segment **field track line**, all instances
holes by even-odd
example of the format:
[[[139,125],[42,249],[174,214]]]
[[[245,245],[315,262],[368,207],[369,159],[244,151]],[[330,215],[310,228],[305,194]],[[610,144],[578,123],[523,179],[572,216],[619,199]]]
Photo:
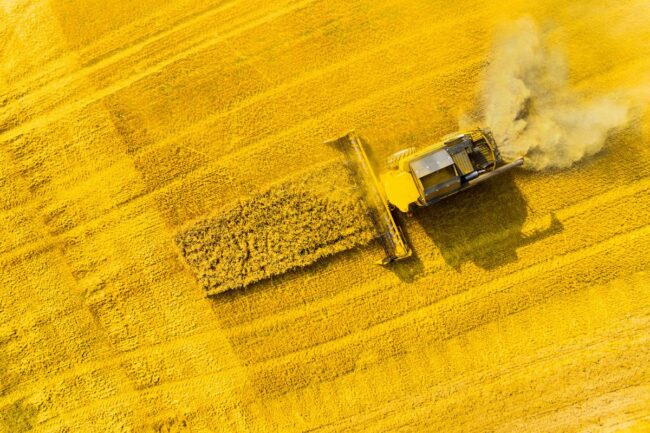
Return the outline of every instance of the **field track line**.
[[[590,352],[608,343],[603,340],[612,335],[619,337],[626,334],[632,337],[639,337],[638,330],[650,329],[650,324],[640,329],[636,324],[618,327],[616,332],[607,332],[609,329],[599,331],[598,338],[582,339],[578,337],[571,338],[569,342],[580,341],[581,345],[568,344],[565,340],[559,350],[549,354],[540,355],[539,352],[532,356],[522,356],[523,360],[512,367],[501,367],[495,372],[489,375],[489,379],[497,379],[519,373],[532,366],[561,358],[567,358],[581,352]],[[476,385],[485,381],[485,372],[481,370],[446,383],[436,388],[441,388],[435,395],[435,402],[431,403],[431,395],[421,396],[414,403],[412,398],[402,397],[373,408],[362,413],[362,420],[366,423],[374,419],[383,420],[388,412],[387,408],[397,405],[398,413],[402,414],[414,410],[435,404],[443,393],[448,395],[445,389],[450,387],[454,389]],[[358,415],[345,417],[336,422],[310,430],[315,432],[336,427],[340,429],[342,424],[349,424],[351,419],[355,419]]]
[[[46,422],[58,418],[63,415],[69,416],[81,413],[89,409],[101,407],[105,405],[125,398],[125,396],[134,396],[149,392],[174,388],[182,385],[184,387],[195,383],[200,384],[207,377],[222,376],[227,378],[231,371],[244,368],[250,368],[252,365],[248,365],[244,367],[239,366],[231,367],[227,367],[219,371],[195,376],[191,378],[165,382],[161,384],[147,388],[143,390],[135,390],[96,400],[92,404],[78,407],[58,414],[54,417],[48,419]],[[558,356],[556,352],[549,355],[544,355],[536,359],[534,358],[513,367],[504,368],[498,373],[490,376],[496,379],[505,375],[524,370],[526,368],[541,362],[552,360],[556,360]],[[572,347],[567,350],[562,351],[561,356],[566,357],[581,351],[591,350],[595,347],[608,343],[594,338],[595,342],[589,342],[578,348]],[[636,323],[633,329],[622,328],[627,332],[634,336],[639,336],[639,330],[648,329],[648,326],[640,328]],[[26,397],[31,393],[27,392],[25,394],[12,400],[4,398],[0,401],[0,407]],[[111,367],[113,363],[106,363],[102,368]],[[482,378],[481,373],[474,373],[477,377]],[[43,387],[43,383],[38,383],[38,389]],[[56,379],[50,382],[56,385]],[[267,362],[252,364],[254,365],[263,364]],[[330,382],[336,379],[330,379],[326,382]],[[633,328],[630,324],[629,328]]]
[[[151,150],[162,147],[180,137],[186,136],[217,119],[219,119],[262,100],[269,96],[273,96],[287,89],[294,87],[298,84],[320,76],[325,72],[331,72],[357,60],[362,59],[368,55],[394,44],[386,44],[361,54],[345,61],[334,64],[323,69],[307,73],[292,82],[282,84],[278,90],[271,89],[263,94],[256,95],[246,100],[229,110],[211,116],[185,129],[179,134],[175,134],[160,141],[140,149],[135,154],[136,156]],[[264,137],[257,141],[236,149],[222,157],[211,160],[206,164],[201,165],[182,175],[184,177],[212,163],[218,162],[245,152],[249,149],[255,149],[260,147],[275,138],[282,137],[295,131],[299,128],[313,122],[314,118],[307,118],[302,121],[292,125],[290,129],[286,129]],[[319,113],[316,119],[320,119],[347,109],[352,103],[375,100],[367,97],[377,93],[380,98],[391,89],[399,89],[401,81],[390,87],[390,88],[368,94],[363,98],[352,100],[350,104]],[[174,178],[166,182],[162,182],[155,188],[146,192],[155,192],[178,179]],[[414,79],[402,81],[403,83],[420,82],[422,77],[420,76]],[[429,69],[428,72],[449,70],[449,66],[443,66],[434,70]],[[410,39],[412,37],[407,37],[394,42],[398,44]],[[414,35],[418,36],[429,33],[428,30]]]
[[[21,135],[30,130],[57,120],[62,116],[102,99],[107,96],[125,88],[147,76],[161,71],[166,67],[193,54],[200,52],[209,47],[250,29],[266,23],[286,14],[303,8],[319,0],[304,0],[296,4],[264,16],[236,29],[214,37],[189,49],[132,76],[118,81],[76,101],[54,109],[7,130],[0,134],[0,141],[9,140]],[[84,73],[80,77],[86,76],[98,69],[105,63],[113,63],[106,59],[90,67],[88,73]],[[141,48],[141,44],[148,44],[144,42],[133,47],[128,48],[119,52],[138,52]],[[87,69],[85,68],[69,77],[77,76]],[[616,65],[617,69],[626,63]],[[125,55],[120,57],[127,57],[131,54]]]
[[[634,240],[645,237],[650,237],[650,224],[642,228],[593,244],[590,248],[568,253],[525,268],[501,278],[497,278],[489,282],[443,299],[436,303],[419,307],[382,322],[376,323],[367,328],[347,334],[341,337],[291,352],[284,353],[276,357],[254,362],[246,366],[272,365],[281,362],[294,362],[299,357],[307,358],[322,352],[326,353],[367,339],[380,337],[390,331],[410,326],[421,321],[423,316],[430,316],[430,310],[439,309],[448,310],[450,305],[466,305],[504,291],[516,284],[521,284],[545,274],[552,270],[558,270],[590,256],[606,251],[610,248],[626,244],[630,239]],[[215,332],[222,332],[226,329],[216,328],[154,345],[144,346],[132,351],[122,353],[108,362],[96,361],[78,365],[74,369],[58,375],[50,376],[46,382],[38,382],[34,386],[42,387],[44,383],[55,383],[64,377],[76,377],[75,371],[90,372],[109,366],[113,366],[144,353],[172,348],[185,346],[188,341],[208,341],[213,337]],[[24,397],[29,394],[30,390],[17,390],[0,399],[0,407]],[[516,314],[538,304],[532,304],[507,315]],[[530,276],[522,275],[518,282],[508,282],[519,274],[526,274]],[[471,328],[463,331],[463,333],[470,332]],[[543,268],[545,272],[537,272]],[[480,326],[490,322],[484,322]]]
[[[208,171],[213,164],[217,164],[237,158],[246,153],[262,148],[263,146],[277,138],[289,135],[306,126],[317,124],[316,120],[327,117],[340,112],[362,106],[368,101],[373,101],[382,97],[401,88],[410,85],[416,85],[427,80],[431,76],[437,75],[436,72],[413,78],[373,93],[365,98],[354,100],[349,103],[332,110],[321,113],[316,118],[309,118],[299,123],[294,125],[290,128],[268,136],[215,160],[211,161],[207,164],[202,164],[183,174],[180,179],[174,178],[167,182],[162,183],[155,188],[147,191],[140,195],[131,198],[126,202],[137,199],[145,195],[158,191],[183,180],[191,174]],[[437,71],[450,69],[443,67],[434,70]],[[618,65],[615,69],[623,65]]]
[[[569,265],[561,264],[553,264],[554,256],[541,261],[535,262],[527,266],[508,273],[501,277],[479,282],[473,282],[473,287],[458,290],[424,303],[420,303],[402,311],[395,311],[395,314],[389,314],[382,318],[377,318],[363,325],[363,329],[353,330],[345,334],[330,336],[309,346],[302,344],[296,347],[294,352],[300,352],[319,345],[326,344],[387,322],[396,320],[411,313],[429,308],[439,308],[451,299],[457,298],[465,293],[471,297],[481,288],[489,289],[491,294],[504,292],[520,283],[512,281],[521,280],[524,284],[534,278],[525,276],[543,269],[545,274],[540,273],[539,275],[546,275]],[[267,315],[261,324],[257,323],[257,327],[246,321],[244,330],[231,326],[223,329],[234,330],[233,337],[240,341],[257,338],[258,335],[264,335],[271,329],[275,328],[284,329],[283,322],[292,323],[291,319],[298,319],[307,320],[308,316],[320,310],[335,312],[340,310],[344,312],[349,299],[363,299],[363,294],[370,294],[375,291],[382,292],[399,289],[396,284],[386,284],[375,289],[365,287],[360,290],[354,290],[348,296],[347,291],[342,295],[336,296],[336,300],[317,301],[302,309],[298,314],[293,311],[286,313]],[[575,263],[582,260],[580,254],[590,256],[590,247],[565,252],[558,257],[568,256]],[[254,352],[249,353],[250,362],[265,362],[268,358],[261,358],[259,354]],[[424,291],[427,286],[427,281],[417,280]],[[278,322],[273,326],[268,326],[272,321],[271,317],[279,317]],[[276,357],[281,357],[292,352],[279,349],[280,354]],[[549,278],[555,278],[557,273],[549,276]],[[284,338],[290,338],[287,334]],[[592,245],[597,245],[601,242]]]
[[[290,12],[301,9],[318,0],[303,0],[284,10],[274,12],[231,31],[223,34],[218,34],[195,46],[179,54],[172,56],[157,64],[125,79],[120,80],[93,93],[68,104],[56,108],[7,130],[0,134],[0,141],[8,141],[26,133],[31,130],[49,124],[70,113],[85,107],[133,84],[148,76],[161,71],[168,66],[187,57],[200,52],[207,48],[224,41],[234,36],[271,21]],[[104,61],[85,69],[84,74],[74,78],[73,81],[86,76],[89,71],[98,70]],[[136,52],[141,48],[128,48],[128,52]],[[47,93],[46,88],[41,93]]]
[[[233,1],[226,3],[221,3],[213,5],[214,7],[207,8],[202,12],[191,14],[178,21],[175,26],[154,34],[148,38],[139,40],[131,44],[124,45],[121,50],[116,49],[100,58],[83,64],[83,68],[72,75],[82,78],[89,75],[97,70],[102,68],[102,66],[96,67],[98,63],[102,63],[104,67],[109,66],[129,56],[123,53],[127,51],[132,53],[137,52],[146,46],[156,42],[178,31],[196,24],[202,20],[222,11],[233,7],[240,3],[242,0]],[[39,89],[50,83],[66,81],[71,82],[68,76],[55,78],[43,84]],[[65,56],[74,58],[68,59],[65,62],[76,61],[81,49],[67,55]],[[281,12],[289,8],[291,3],[287,3],[277,10]],[[390,6],[395,3],[388,1],[385,6]],[[66,63],[61,60],[56,61],[62,63],[64,67]],[[292,42],[300,41],[300,38],[292,40]],[[28,94],[20,94],[20,99]],[[196,39],[205,39],[205,35]],[[51,69],[55,69],[61,66],[56,66]],[[312,2],[318,2],[321,0],[315,0]],[[26,79],[18,83],[22,84]],[[94,43],[91,47],[99,43]],[[87,68],[89,72],[84,72]],[[32,82],[37,81],[35,78]]]
[[[29,380],[17,385],[16,388],[23,388],[10,393],[0,398],[0,407],[4,406],[18,400],[26,397],[35,390],[40,389],[49,385],[55,385],[65,380],[91,373],[107,368],[118,367],[121,363],[154,353],[158,354],[178,348],[186,347],[193,344],[202,345],[214,340],[218,342],[223,336],[219,327],[212,330],[193,334],[153,345],[143,346],[131,351],[119,353],[118,355],[108,358],[101,359],[77,365],[63,372],[47,376],[47,380]],[[224,371],[229,371],[233,369],[240,368],[239,364],[214,371],[208,374],[218,374]],[[77,311],[82,311],[86,309],[85,305]],[[68,314],[76,313],[73,311]]]
[[[256,142],[250,144],[222,158],[212,161],[205,165],[200,165],[192,170],[182,175],[180,179],[176,178],[172,178],[169,182],[161,183],[158,187],[136,196],[129,199],[124,204],[142,197],[150,193],[158,191],[183,180],[190,174],[208,170],[214,163],[218,164],[221,162],[240,157],[239,153],[249,152],[259,148],[260,149],[274,139],[280,137],[291,134],[299,129],[300,127],[315,123],[313,119],[308,119],[288,130],[284,130]],[[400,84],[378,92],[371,98],[364,98],[350,102],[351,103],[333,110],[322,113],[316,118],[324,117],[359,106],[363,106],[366,100],[373,100],[381,97],[389,92],[401,88]],[[423,81],[421,77],[417,77],[404,83],[406,85],[413,82]],[[113,209],[119,208],[119,205]]]
[[[279,137],[291,134],[310,124],[316,124],[317,119],[309,119],[288,130],[284,130],[279,133],[263,139],[237,151],[211,162],[210,164],[200,166],[190,171],[179,178],[175,178],[169,182],[160,185],[160,187],[152,190],[146,191],[131,198],[123,203],[117,205],[109,210],[109,211],[76,226],[69,231],[73,233],[78,231],[77,229],[95,221],[101,220],[109,214],[120,209],[125,205],[138,202],[152,193],[166,189],[185,180],[188,175],[204,172],[209,172],[211,167],[223,165],[223,162],[229,162],[230,160],[240,158],[244,154],[253,152],[263,149],[266,145]],[[353,101],[349,104],[331,111],[324,113],[318,117],[323,117],[330,116],[336,112],[353,109],[364,106],[369,101],[373,101],[402,87],[402,83],[392,87],[373,94],[369,97]],[[409,85],[415,82],[425,81],[428,77],[417,77],[405,83]],[[5,255],[1,254],[0,260]],[[321,143],[310,143],[313,145]]]
[[[432,304],[421,306],[383,321],[375,323],[366,328],[355,331],[338,338],[284,353],[278,356],[254,362],[257,364],[271,365],[277,362],[294,360],[301,357],[309,357],[319,352],[326,352],[343,347],[352,342],[380,337],[392,330],[406,327],[430,317],[437,315],[431,314],[432,310],[441,310],[448,311],[452,305],[466,305],[487,299],[496,294],[505,292],[515,286],[524,284],[529,281],[547,274],[551,271],[556,271],[595,255],[626,244],[631,243],[640,238],[650,238],[650,224],[642,228],[626,233],[618,235],[604,241],[592,244],[590,247],[556,256],[502,277],[496,278],[487,283],[482,284],[452,295]],[[508,315],[515,314],[530,308],[532,304],[510,313]],[[463,334],[474,328],[464,329]]]
[[[323,112],[314,117],[310,117],[283,130],[265,137],[257,141],[236,149],[218,158],[197,167],[183,174],[179,180],[175,178],[160,184],[148,192],[155,192],[175,183],[184,181],[190,174],[205,171],[213,164],[218,164],[240,158],[247,153],[251,153],[275,141],[279,138],[288,136],[310,125],[317,125],[318,121],[342,112],[355,110],[401,89],[412,87],[427,81],[432,77],[442,75],[447,71],[457,70],[459,63],[455,63],[454,68],[447,66],[428,70],[426,74],[416,76],[406,80],[398,82],[393,85],[368,94],[363,98],[352,100],[345,104]],[[481,60],[476,56],[464,56],[463,61],[467,69],[480,66]],[[184,131],[179,134],[142,149],[144,152],[152,146],[158,147],[188,133]],[[312,146],[322,144],[318,143],[308,143]],[[217,114],[216,119],[222,116]],[[315,149],[310,149],[311,153]],[[289,85],[287,88],[293,87]]]
[[[535,357],[513,367],[502,368],[498,373],[489,375],[490,378],[496,379],[522,371],[539,363],[552,362],[557,360],[559,354],[544,355]],[[591,339],[593,340],[577,348],[571,347],[561,352],[559,356],[568,357],[583,351],[591,351],[609,343],[595,339]],[[147,390],[165,388],[168,384],[172,387],[179,384],[189,384],[193,383],[197,380],[212,376],[212,374],[198,375],[190,379],[164,383],[155,387],[147,388]],[[481,371],[471,375],[473,380],[468,380],[466,377],[457,381],[461,385],[464,383],[479,383],[484,382],[485,378]],[[632,336],[639,337],[639,332],[650,328],[648,325],[640,328],[636,326],[632,329],[622,328]],[[81,407],[70,412],[65,412],[66,416],[72,413],[77,413],[81,410],[92,406],[97,407],[94,402],[93,405],[85,406]],[[119,399],[123,394],[110,397],[100,402],[113,401]],[[226,374],[230,370],[226,370],[216,374]],[[611,333],[602,332],[607,337]],[[143,391],[134,391],[127,393],[130,394]],[[621,335],[620,330],[615,335]],[[571,340],[579,340],[576,337]],[[447,382],[443,387],[447,387]],[[330,381],[336,380],[332,378]]]
[[[124,79],[98,90],[94,93],[69,104],[54,109],[7,130],[0,134],[0,141],[9,140],[29,130],[37,128],[41,125],[49,123],[70,112],[86,106],[127,87],[145,77],[153,74],[178,61],[212,46],[240,33],[240,26],[235,30],[213,38],[188,50],[182,52],[164,61],[154,65],[138,74]],[[338,62],[312,72],[303,73],[289,83],[282,83],[278,92],[272,89],[244,100],[239,104],[223,112],[211,115],[210,119],[217,119],[258,102],[264,99],[264,93],[267,97],[275,95],[302,82],[322,75],[327,72],[337,69],[337,65],[344,65],[352,62],[357,58],[365,57],[366,51],[376,52],[383,48],[387,48],[395,44],[388,43],[362,52],[354,56],[348,61]],[[104,66],[99,64],[87,70],[83,69],[67,77],[66,80],[70,82],[83,78],[100,69]],[[282,15],[277,13],[269,19],[265,15],[263,22],[256,22],[252,25],[244,26],[244,31],[266,23]],[[415,33],[403,38],[398,39],[396,43],[402,42],[424,34],[431,33],[431,29]],[[293,8],[297,10],[309,4],[321,0],[304,0],[301,5]],[[26,126],[16,134],[9,134],[12,130]],[[164,139],[165,142],[173,140],[176,135]],[[255,98],[251,103],[245,103],[249,99]],[[117,58],[113,63],[117,63],[122,58]],[[201,119],[204,122],[209,123],[209,119]],[[194,124],[188,129],[199,127]],[[129,49],[134,52],[140,51],[133,48]],[[449,26],[447,21],[442,27]],[[7,110],[12,106],[7,106],[3,110]],[[36,122],[41,118],[43,122]],[[182,133],[177,135],[181,136],[186,135]],[[300,79],[305,75],[310,75],[304,78]],[[57,112],[61,115],[51,114]],[[104,62],[108,64],[108,59]],[[44,91],[40,93],[48,93]],[[69,109],[65,108],[73,106]]]
[[[247,153],[253,153],[263,150],[269,144],[281,137],[288,136],[310,125],[316,125],[320,119],[341,112],[362,107],[370,101],[383,97],[404,87],[426,81],[432,76],[439,75],[442,71],[436,70],[435,72],[406,81],[374,93],[367,97],[356,100],[314,118],[307,119],[291,128],[272,135],[213,161],[209,164],[200,166],[181,177],[177,177],[166,183],[162,183],[156,188],[143,191],[108,209],[104,212],[69,229],[62,232],[58,235],[74,231],[78,228],[94,221],[101,220],[111,213],[119,210],[126,205],[139,203],[144,199],[155,193],[169,188],[186,180],[187,176],[208,172],[215,167],[224,166],[240,158]],[[317,150],[322,145],[321,141],[306,143],[305,152],[312,156],[314,160],[302,166],[307,167],[323,160]],[[266,184],[269,185],[282,179],[275,178]],[[446,70],[451,67],[444,67],[440,69]],[[124,159],[132,160],[128,155]],[[0,254],[1,262],[4,254]]]
[[[398,90],[403,85],[396,85],[373,94],[369,97],[353,101],[349,104],[321,114],[316,118],[308,119],[287,130],[284,130],[256,142],[250,144],[238,150],[223,157],[206,164],[197,167],[184,174],[178,178],[172,178],[169,182],[161,183],[158,187],[136,195],[110,209],[108,212],[86,221],[78,226],[82,226],[89,222],[97,220],[131,202],[138,201],[149,194],[165,189],[186,179],[188,175],[204,172],[209,172],[211,167],[222,165],[222,163],[243,156],[239,154],[251,153],[263,148],[266,144],[280,137],[291,134],[310,124],[316,124],[315,120],[324,117],[330,116],[338,112],[363,106],[366,102],[375,100],[382,97],[390,92]],[[417,77],[403,84],[406,85],[426,80],[426,77]],[[311,142],[312,146],[316,144]]]
[[[271,327],[283,322],[290,322],[309,313],[342,303],[348,300],[360,297],[377,289],[377,285],[373,281],[373,285],[363,285],[360,290],[350,291],[345,291],[334,296],[319,300],[277,313],[271,313],[271,317],[263,316],[258,319],[237,325],[223,328],[235,333],[244,332],[250,332],[259,327]],[[554,212],[555,216],[561,221],[590,212],[595,207],[605,205],[617,201],[623,201],[636,194],[650,189],[650,176],[641,180],[610,190]],[[542,215],[531,221],[527,221],[524,226],[528,231],[534,232],[546,228],[548,215]],[[514,275],[540,262],[533,262],[506,275]],[[417,280],[423,280],[438,272],[435,268],[420,276]],[[382,290],[396,288],[393,284],[388,283],[378,288]],[[494,239],[483,239],[482,244],[493,244]],[[567,250],[564,254],[581,250]],[[493,235],[497,237],[503,236],[500,232]]]
[[[276,96],[289,89],[294,88],[305,82],[318,78],[361,60],[365,59],[380,52],[421,36],[431,33],[432,29],[426,29],[397,39],[393,39],[388,42],[360,52],[357,55],[351,56],[342,61],[329,64],[325,67],[309,71],[299,75],[294,79],[283,82],[276,86],[245,99],[227,110],[215,113],[197,122],[175,134],[169,136],[159,141],[138,149],[133,155],[138,155],[161,147],[197,131],[201,131],[206,126],[218,120],[233,114],[243,108],[247,108],[270,97]],[[447,20],[447,24],[451,23]]]
[[[58,69],[67,65],[72,62],[78,62],[80,53],[83,51],[91,50],[101,43],[114,38],[115,34],[125,30],[129,26],[136,27],[133,21],[127,25],[116,29],[105,34],[101,37],[90,44],[73,51],[69,51],[64,55],[43,65],[38,75],[29,75],[13,83],[13,87],[7,92],[2,93],[3,96],[12,92],[16,92],[17,88],[33,85],[44,84],[38,88],[64,78],[62,76],[55,77],[48,81],[43,82],[42,78]],[[182,29],[185,21],[196,18],[200,15],[209,16],[212,9],[219,7],[219,5],[224,5],[225,1],[219,1],[197,13],[190,14],[178,20],[169,27],[150,34],[149,37],[142,37],[132,42],[127,42],[111,51],[116,52],[121,51],[139,43],[147,43],[157,41],[156,37],[164,32],[173,33],[173,29]],[[104,58],[100,58],[86,63],[89,65]],[[242,0],[232,0],[229,3],[235,4]],[[154,16],[158,18],[165,15],[165,12]],[[39,0],[39,3],[46,3],[46,0]],[[110,53],[106,53],[105,57],[110,57]],[[29,6],[36,7],[36,2]],[[26,94],[22,94],[18,99],[20,99]],[[136,24],[141,21],[135,21]],[[148,19],[153,16],[149,15]]]
[[[215,160],[211,161],[207,164],[201,165],[184,174],[179,178],[172,178],[169,182],[162,183],[155,188],[145,191],[141,194],[136,195],[110,209],[109,211],[87,221],[77,227],[104,217],[106,214],[119,209],[123,206],[132,202],[136,202],[152,193],[168,188],[185,180],[189,176],[199,174],[203,172],[209,172],[211,167],[224,165],[223,163],[241,157],[247,153],[251,153],[262,149],[268,144],[281,137],[288,136],[305,127],[312,125],[316,125],[318,120],[347,110],[353,110],[363,106],[367,103],[383,97],[404,87],[411,85],[416,85],[429,79],[429,74],[422,76],[418,76],[405,82],[400,82],[395,85],[377,92],[372,93],[365,98],[354,100],[347,104],[321,114],[315,118],[310,118],[291,127],[257,141]],[[320,143],[311,143],[311,146],[320,145]],[[430,74],[432,76],[439,74],[440,72]],[[3,255],[5,254],[0,254],[0,261]],[[314,152],[313,148],[310,153]]]
[[[421,403],[417,407],[409,403],[407,399],[404,399],[404,404],[399,405],[405,409],[398,414],[390,411],[384,419],[374,418],[375,424],[382,424],[388,420],[395,420],[391,425],[390,431],[396,431],[402,427],[408,426],[412,428],[414,425],[421,424],[426,417],[422,412],[429,413],[439,400],[433,402],[429,400],[421,399]],[[611,399],[619,398],[623,391],[631,389],[635,389],[650,390],[650,389],[645,383],[637,382],[615,387],[599,393],[590,394],[590,397],[577,399],[571,402],[553,408],[538,412],[535,418],[544,418],[545,415],[576,407],[582,407],[588,402],[601,399],[607,396]],[[375,426],[366,424],[364,431],[371,432],[387,432],[385,424],[374,428]],[[484,432],[484,426],[470,430],[464,430],[465,433],[471,432],[476,433]],[[515,418],[508,418],[508,423],[522,419],[524,417],[520,416]],[[384,410],[393,409],[392,402],[382,407]],[[531,420],[527,416],[528,423]],[[504,375],[494,378],[498,379]],[[319,428],[312,431],[319,431]],[[496,431],[491,429],[486,431]],[[553,430],[543,430],[546,431],[555,431]],[[336,430],[339,432],[343,430]]]
[[[282,138],[288,137],[300,131],[309,127],[315,128],[325,119],[341,113],[357,110],[391,94],[400,92],[427,82],[433,77],[442,75],[452,69],[448,65],[433,70],[426,74],[420,75],[368,94],[363,98],[352,100],[331,110],[321,113],[316,116],[308,118],[286,129],[265,137],[260,140],[234,150],[214,160],[209,161],[190,170],[177,177],[156,185],[156,187],[147,191],[147,193],[154,193],[174,187],[194,176],[200,177],[213,171],[217,167],[221,167],[231,164],[238,160],[245,159],[245,155],[259,152],[269,147],[271,152],[276,150],[272,144]],[[303,154],[310,155],[311,160],[301,159],[301,165],[314,163],[321,160],[323,156],[319,152],[322,148],[322,141],[303,143]],[[471,57],[464,59],[464,70],[480,68],[481,62]],[[457,71],[460,63],[456,63],[453,69]],[[268,154],[269,159],[273,154]]]
[[[56,243],[64,241],[69,236],[73,236],[82,231],[85,227],[103,220],[109,217],[114,212],[122,211],[124,207],[129,206],[135,207],[141,205],[141,201],[145,199],[157,190],[153,190],[136,196],[112,208],[107,212],[86,221],[74,227],[69,230],[53,236],[51,241],[37,241],[21,245],[17,248],[0,253],[0,263],[12,263],[26,255],[47,251],[56,248]],[[607,191],[592,198],[586,199],[596,202],[595,205],[600,201],[611,201],[617,198],[634,194],[650,187],[650,177],[646,177],[632,183]],[[572,214],[566,209],[574,209],[574,205],[557,211],[564,218],[568,217]],[[543,221],[541,220],[526,227],[532,227],[532,231],[543,225]],[[301,171],[306,171],[314,167],[310,165]],[[313,166],[318,166],[320,163],[314,163]],[[31,203],[25,203],[22,205],[31,205]],[[186,222],[179,227],[185,226]]]
[[[135,46],[143,47],[161,40],[170,35],[176,32],[190,28],[204,19],[208,19],[219,13],[232,8],[242,3],[242,0],[219,0],[195,12],[193,12],[177,20],[168,27],[159,30],[114,49],[100,56],[83,63],[82,66],[87,67],[92,66],[100,62],[116,57],[120,60],[125,57],[122,52]],[[83,47],[83,51],[87,51],[97,44]],[[106,35],[106,39],[114,39],[114,35]],[[151,20],[151,16],[147,16],[147,20]],[[166,14],[161,14],[156,17],[164,16]],[[116,63],[114,60],[107,64]],[[129,24],[133,25],[134,21]]]
[[[565,404],[556,408],[545,410],[531,416],[522,416],[509,420],[508,423],[525,419],[530,420],[530,418],[536,419],[537,418],[543,418],[545,415],[571,408],[578,405],[582,405],[592,400],[598,400],[606,396],[615,395],[609,398],[610,400],[615,399],[617,395],[620,395],[622,391],[633,389],[643,389],[645,396],[650,395],[650,386],[644,382],[639,382],[637,383],[625,385],[618,387],[611,391],[606,391],[601,393],[595,394],[593,398],[584,398],[571,403]],[[647,416],[643,416],[635,417],[627,419],[627,421],[644,418]],[[626,415],[630,415],[629,414],[626,410]],[[617,338],[620,335],[616,334]]]
[[[126,44],[99,58],[83,64],[82,68],[71,74],[57,77],[43,83],[39,82],[37,77],[29,81],[35,84],[43,84],[31,92],[22,94],[17,101],[36,92],[46,93],[41,90],[47,86],[54,86],[59,87],[84,78],[95,72],[118,62],[140,51],[147,46],[157,42],[179,31],[189,28],[207,18],[236,6],[242,0],[233,0],[224,2],[218,2],[200,12],[192,14],[180,20],[170,28],[154,33],[150,37]],[[65,54],[64,59],[57,59],[56,63],[78,62],[79,50]],[[30,78],[26,78],[16,84],[16,88],[23,85]],[[98,42],[84,48],[88,49],[106,39],[103,38]],[[204,34],[194,40],[205,39]],[[56,65],[52,70],[61,66]],[[40,76],[47,74],[48,70]]]
[[[645,421],[650,425],[650,416],[644,414],[626,419],[625,421],[622,421],[606,424],[603,426],[611,428],[605,431],[609,431],[617,433],[624,433],[626,432],[625,428],[630,426],[629,423],[632,422]],[[650,388],[649,386],[646,393],[650,395]],[[615,429],[615,427],[619,427]],[[637,432],[641,433],[640,431]]]

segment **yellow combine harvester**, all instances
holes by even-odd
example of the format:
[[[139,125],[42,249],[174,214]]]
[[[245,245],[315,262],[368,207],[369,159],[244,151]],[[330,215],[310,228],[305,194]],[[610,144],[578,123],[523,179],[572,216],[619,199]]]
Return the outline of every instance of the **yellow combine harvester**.
[[[496,143],[490,131],[486,129],[477,129],[472,131],[449,136],[439,142],[418,150],[411,148],[404,149],[390,156],[387,161],[387,170],[377,177],[366,152],[366,143],[360,136],[353,132],[327,143],[335,145],[346,157],[347,163],[364,197],[369,212],[375,224],[387,255],[380,263],[384,264],[411,256],[411,250],[393,216],[392,212],[395,208],[407,214],[413,206],[428,206],[513,168],[524,164],[521,158],[507,164],[503,163]]]

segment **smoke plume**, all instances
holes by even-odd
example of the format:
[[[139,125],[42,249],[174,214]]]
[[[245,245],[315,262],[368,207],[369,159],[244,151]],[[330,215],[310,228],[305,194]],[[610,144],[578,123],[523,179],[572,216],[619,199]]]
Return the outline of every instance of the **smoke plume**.
[[[610,131],[627,123],[628,107],[611,95],[589,100],[569,89],[567,81],[567,63],[563,54],[546,46],[544,36],[531,18],[523,18],[513,23],[504,30],[494,46],[493,58],[487,70],[483,91],[485,123],[491,128],[505,159],[511,160],[524,155],[527,167],[538,170],[555,167],[564,168],[601,150]]]

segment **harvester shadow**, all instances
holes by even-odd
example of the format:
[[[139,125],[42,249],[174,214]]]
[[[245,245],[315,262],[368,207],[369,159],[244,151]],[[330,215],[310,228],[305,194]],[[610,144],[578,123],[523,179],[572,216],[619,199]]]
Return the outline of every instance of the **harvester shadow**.
[[[552,214],[550,226],[526,236],[521,232],[528,213],[528,207],[524,197],[518,188],[510,172],[467,191],[440,202],[431,208],[417,209],[413,216],[435,244],[446,263],[458,270],[463,263],[471,262],[484,269],[495,269],[517,260],[517,249],[528,244],[533,243],[562,231],[563,227],[559,220]]]

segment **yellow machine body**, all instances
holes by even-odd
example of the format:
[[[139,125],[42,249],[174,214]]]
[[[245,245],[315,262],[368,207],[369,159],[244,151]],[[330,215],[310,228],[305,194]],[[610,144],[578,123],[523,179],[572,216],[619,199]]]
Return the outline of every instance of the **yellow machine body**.
[[[441,141],[425,147],[417,151],[412,148],[401,150],[388,158],[388,170],[381,175],[381,180],[388,202],[403,212],[408,212],[411,205],[426,206],[471,186],[473,181],[496,169],[501,160],[496,144],[489,129],[477,129],[470,132],[457,134],[447,137]]]
[[[406,213],[413,206],[427,206],[482,182],[489,178],[523,164],[523,159],[519,159],[508,164],[503,164],[496,144],[490,131],[486,129],[477,129],[472,131],[448,136],[441,141],[418,150],[411,148],[404,149],[390,156],[387,161],[387,170],[378,178],[367,155],[365,141],[353,132],[330,142],[343,152],[346,157],[347,164],[363,194],[368,212],[372,218],[386,253],[386,257],[380,262],[384,264],[411,256],[411,251],[392,213],[394,208]]]

